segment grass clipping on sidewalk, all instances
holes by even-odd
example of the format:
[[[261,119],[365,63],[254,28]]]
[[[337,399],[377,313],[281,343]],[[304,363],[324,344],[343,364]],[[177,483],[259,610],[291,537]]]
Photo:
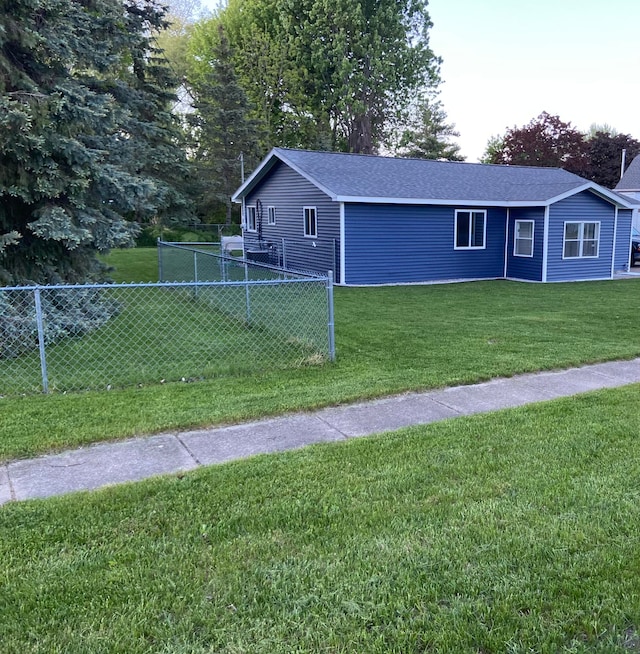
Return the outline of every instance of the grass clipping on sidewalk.
[[[236,462],[182,475],[51,500],[7,505],[0,509],[0,641],[5,652],[258,652],[262,653],[319,652],[626,652],[640,649],[640,450],[637,437],[640,420],[640,388],[630,386],[487,415],[458,419],[384,435]]]

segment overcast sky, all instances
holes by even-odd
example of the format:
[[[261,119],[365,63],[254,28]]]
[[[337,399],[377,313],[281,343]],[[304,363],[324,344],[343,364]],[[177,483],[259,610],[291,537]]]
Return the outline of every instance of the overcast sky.
[[[585,132],[593,123],[609,125],[640,140],[640,0],[451,0],[429,0],[429,10],[433,24],[430,34],[430,44],[435,53],[443,59],[441,74],[443,81],[440,98],[451,122],[455,123],[461,137],[457,141],[468,161],[474,162],[481,156],[491,135],[504,134],[508,127],[524,125],[545,110]],[[214,7],[216,0],[201,0],[204,7]]]
[[[640,0],[483,0],[430,0],[429,8],[433,24],[430,40],[431,47],[443,60],[441,98],[450,120],[460,133],[459,143],[468,161],[476,161],[483,152],[490,136],[504,133],[507,127],[524,125],[545,110],[585,132],[593,123],[607,124],[640,140]]]

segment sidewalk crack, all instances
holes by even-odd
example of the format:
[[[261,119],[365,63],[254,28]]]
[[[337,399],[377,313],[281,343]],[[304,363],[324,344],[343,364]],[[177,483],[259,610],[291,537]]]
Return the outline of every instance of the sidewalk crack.
[[[200,467],[204,465],[198,458],[194,453],[182,439],[179,433],[173,434],[176,439],[196,464],[196,465]]]
[[[348,435],[332,424],[325,419],[318,415],[312,415],[312,417],[325,424],[326,426],[335,431],[342,436],[345,440],[349,440],[350,438]]]
[[[9,465],[3,465],[6,473],[7,481],[9,488],[10,501],[17,501],[17,497],[14,486],[12,481],[10,472]]]

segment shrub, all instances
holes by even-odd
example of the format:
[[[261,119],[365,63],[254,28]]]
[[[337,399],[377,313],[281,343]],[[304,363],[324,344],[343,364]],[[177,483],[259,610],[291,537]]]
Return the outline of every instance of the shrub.
[[[65,338],[83,335],[101,327],[120,310],[119,302],[107,297],[99,288],[79,288],[71,286],[65,289],[41,287],[41,302],[43,317],[45,343],[50,344]],[[33,290],[16,290],[8,291],[0,289],[0,358],[14,358],[38,347],[38,333]]]

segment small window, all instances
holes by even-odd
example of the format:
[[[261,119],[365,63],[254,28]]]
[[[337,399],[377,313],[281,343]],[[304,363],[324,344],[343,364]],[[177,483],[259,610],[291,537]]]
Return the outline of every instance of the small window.
[[[534,232],[534,221],[526,220],[515,220],[515,226],[514,249],[514,256],[523,257],[533,257]]]
[[[597,258],[599,247],[599,234],[600,222],[565,222],[564,231],[563,258]]]
[[[315,207],[304,207],[303,211],[304,217],[304,237],[317,237],[317,212]]]
[[[276,208],[272,206],[268,207],[268,225],[276,225]]]
[[[256,231],[256,207],[252,206],[248,206],[246,209],[246,229],[249,231]]]
[[[474,211],[456,210],[455,215],[455,249],[481,249],[485,248],[486,231],[486,210]]]

